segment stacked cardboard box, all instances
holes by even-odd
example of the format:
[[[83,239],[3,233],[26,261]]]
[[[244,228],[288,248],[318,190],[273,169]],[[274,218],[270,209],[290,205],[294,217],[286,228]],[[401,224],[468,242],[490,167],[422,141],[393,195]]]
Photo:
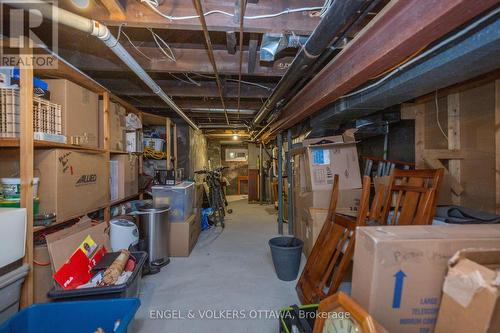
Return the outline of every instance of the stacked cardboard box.
[[[185,257],[189,256],[197,241],[201,230],[201,209],[195,208],[193,214],[183,222],[171,222],[170,225],[169,252],[172,257]]]
[[[495,248],[500,246],[500,225],[433,225],[429,226],[403,226],[359,227],[356,232],[352,289],[352,297],[361,305],[380,323],[391,332],[419,333],[426,332],[433,333],[440,304],[443,285],[449,259],[459,250],[469,248]],[[465,330],[470,333],[477,330]]]
[[[358,206],[361,193],[361,178],[356,144],[352,132],[347,132],[342,135],[305,140],[303,141],[304,151],[294,157],[294,191],[295,235],[304,241],[304,252],[307,256],[311,250],[324,222],[328,210],[335,174],[339,174],[339,197],[337,205],[337,212],[348,214],[355,214]]]
[[[35,174],[39,174],[40,181],[39,186],[40,212],[55,212],[58,221],[62,221],[79,216],[103,206],[108,200],[104,189],[107,181],[106,168],[106,159],[104,154],[99,154],[67,149],[54,149],[50,150],[40,150],[36,151],[34,160]]]
[[[67,136],[67,142],[73,144],[92,147],[98,147],[99,143],[98,139],[99,135],[98,130],[98,95],[68,80],[62,79],[55,79],[51,80],[46,80],[50,92],[51,102],[58,104],[62,106],[62,120],[63,134]]]

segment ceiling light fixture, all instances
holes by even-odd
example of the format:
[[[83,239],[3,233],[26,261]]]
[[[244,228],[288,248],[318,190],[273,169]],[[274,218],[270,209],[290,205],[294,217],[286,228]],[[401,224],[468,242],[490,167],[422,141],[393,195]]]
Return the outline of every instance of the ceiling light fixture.
[[[81,9],[86,9],[89,5],[89,0],[72,0],[72,3],[77,7]]]

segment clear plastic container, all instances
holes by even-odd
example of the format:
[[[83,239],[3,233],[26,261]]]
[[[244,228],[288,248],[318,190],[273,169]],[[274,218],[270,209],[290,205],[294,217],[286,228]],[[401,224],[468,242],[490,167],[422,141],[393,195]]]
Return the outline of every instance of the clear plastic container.
[[[152,187],[153,203],[155,207],[168,205],[170,207],[169,218],[169,222],[182,222],[189,218],[193,212],[194,198],[194,183],[192,182],[185,181],[175,186],[161,185],[156,185]]]

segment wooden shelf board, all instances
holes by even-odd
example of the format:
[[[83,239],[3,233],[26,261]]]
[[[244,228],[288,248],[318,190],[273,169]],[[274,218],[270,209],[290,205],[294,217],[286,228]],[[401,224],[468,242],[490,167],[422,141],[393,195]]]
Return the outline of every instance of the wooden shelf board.
[[[34,144],[35,148],[44,149],[58,148],[69,149],[81,150],[90,152],[101,153],[105,152],[105,149],[97,148],[87,147],[69,144],[60,143],[47,141],[34,140]],[[20,144],[20,139],[12,139],[0,138],[0,147],[11,148],[19,148]]]
[[[33,232],[35,233],[43,230],[52,228],[63,224],[68,223],[73,220],[77,219],[89,213],[95,212],[103,209],[107,207],[109,205],[103,205],[105,206],[98,207],[87,212],[83,214],[79,214],[64,220],[57,220],[57,218],[56,217],[56,221],[48,226],[34,226],[33,228]]]

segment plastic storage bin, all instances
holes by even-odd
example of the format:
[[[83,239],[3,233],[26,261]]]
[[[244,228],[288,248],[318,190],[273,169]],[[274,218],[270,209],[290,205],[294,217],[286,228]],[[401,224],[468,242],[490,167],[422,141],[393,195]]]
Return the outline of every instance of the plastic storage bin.
[[[140,305],[139,299],[135,298],[128,298],[124,299],[117,299],[90,301],[49,303],[33,305],[23,310],[17,314],[0,326],[0,333],[69,333],[88,333],[95,332],[97,328],[102,328],[104,332],[123,333],[127,332],[127,328],[132,321]]]
[[[152,187],[153,203],[155,207],[168,205],[170,207],[169,218],[169,222],[182,222],[189,218],[193,212],[194,200],[194,183],[186,181],[174,186],[160,185],[156,185]]]
[[[0,208],[0,268],[10,264],[24,257],[25,253],[26,227],[26,208]]]
[[[47,294],[48,298],[55,301],[86,300],[117,298],[139,297],[140,284],[142,280],[142,270],[148,256],[146,252],[131,252],[131,254],[137,261],[135,269],[133,273],[127,281],[127,282],[123,284],[104,287],[82,288],[81,289],[65,290],[58,286],[52,288]]]
[[[21,286],[28,272],[29,268],[28,264],[24,264],[24,265],[4,275],[0,276],[0,324],[18,312],[19,308],[19,304],[20,296]]]

